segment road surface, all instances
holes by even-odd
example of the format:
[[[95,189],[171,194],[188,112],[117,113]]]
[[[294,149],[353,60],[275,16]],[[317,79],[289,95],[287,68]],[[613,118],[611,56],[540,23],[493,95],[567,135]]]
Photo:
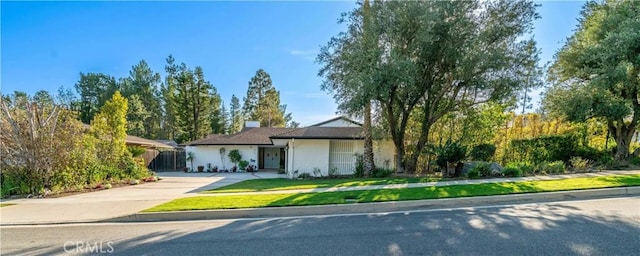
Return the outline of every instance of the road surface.
[[[120,223],[1,227],[0,255],[82,255],[87,254],[140,255],[497,255],[637,255],[640,250],[640,197],[558,202],[550,203],[391,213],[255,219],[142,223]]]

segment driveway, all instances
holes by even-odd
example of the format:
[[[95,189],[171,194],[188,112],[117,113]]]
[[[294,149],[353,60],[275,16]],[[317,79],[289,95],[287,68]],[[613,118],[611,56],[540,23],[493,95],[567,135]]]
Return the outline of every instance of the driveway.
[[[57,198],[2,200],[2,203],[13,203],[17,205],[0,207],[0,225],[59,223],[89,222],[109,219],[135,213],[151,207],[177,198],[197,195],[198,192],[223,186],[250,179],[282,177],[285,176],[272,173],[200,173],[167,172],[158,174],[162,179],[162,181],[79,194]]]

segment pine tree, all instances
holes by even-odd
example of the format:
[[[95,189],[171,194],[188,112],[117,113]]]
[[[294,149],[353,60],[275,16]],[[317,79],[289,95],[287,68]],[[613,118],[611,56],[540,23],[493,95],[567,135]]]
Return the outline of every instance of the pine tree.
[[[232,134],[239,132],[243,127],[243,116],[239,100],[235,95],[232,95],[232,97],[230,105],[230,122],[231,124],[229,129],[229,133]]]
[[[178,118],[178,124],[184,132],[181,136],[177,137],[177,142],[191,141],[202,138],[209,134],[211,130],[211,125],[210,116],[211,106],[213,101],[211,95],[213,87],[209,82],[205,80],[202,68],[198,66],[193,70],[186,68],[186,65],[182,64],[177,79],[176,89],[177,93],[176,96],[179,103],[175,105]]]
[[[247,95],[244,99],[243,115],[248,119],[260,122],[261,127],[283,127],[286,125],[285,120],[285,114],[281,109],[279,92],[274,88],[269,74],[260,68],[249,82],[249,86],[247,91]]]
[[[76,90],[80,96],[80,118],[83,123],[89,123],[103,104],[110,99],[113,94],[116,90],[118,86],[114,77],[99,73],[80,73],[80,80],[75,85]]]
[[[137,65],[133,66],[131,71],[129,73],[129,77],[122,79],[120,86],[123,92],[122,94],[130,100],[133,95],[137,95],[143,106],[149,111],[149,115],[143,120],[133,120],[136,122],[142,122],[144,125],[144,129],[143,133],[138,135],[147,138],[153,139],[158,138],[160,131],[161,116],[160,105],[160,93],[158,89],[161,79],[160,74],[153,72],[145,61],[141,60]],[[130,109],[130,111],[136,110],[138,109]],[[136,116],[135,114],[129,116]]]
[[[135,95],[130,96],[128,100],[127,125],[127,134],[137,136],[143,137],[147,135],[146,130],[145,124],[148,120],[151,115],[138,95],[134,94]]]

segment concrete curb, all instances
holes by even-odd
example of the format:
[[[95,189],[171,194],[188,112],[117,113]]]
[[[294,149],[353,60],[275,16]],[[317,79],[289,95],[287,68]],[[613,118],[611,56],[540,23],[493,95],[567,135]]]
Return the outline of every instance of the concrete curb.
[[[259,208],[217,210],[207,210],[172,212],[139,213],[102,221],[100,222],[143,222],[197,220],[226,219],[249,218],[284,217],[317,215],[371,213],[417,210],[430,210],[452,208],[482,206],[501,204],[519,204],[541,202],[549,202],[579,199],[589,199],[622,196],[635,196],[640,195],[640,186],[633,187],[611,188],[601,189],[535,193],[507,195],[471,197],[444,199],[415,200],[372,203],[307,206]]]

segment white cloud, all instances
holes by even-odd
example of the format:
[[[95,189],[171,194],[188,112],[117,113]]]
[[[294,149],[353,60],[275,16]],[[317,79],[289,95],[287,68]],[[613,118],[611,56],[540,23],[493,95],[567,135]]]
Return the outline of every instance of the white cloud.
[[[289,52],[291,55],[300,57],[307,60],[311,61],[315,60],[316,57],[319,52],[315,49],[301,50],[293,49],[295,50],[290,50]]]

